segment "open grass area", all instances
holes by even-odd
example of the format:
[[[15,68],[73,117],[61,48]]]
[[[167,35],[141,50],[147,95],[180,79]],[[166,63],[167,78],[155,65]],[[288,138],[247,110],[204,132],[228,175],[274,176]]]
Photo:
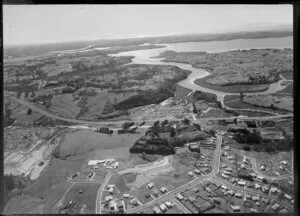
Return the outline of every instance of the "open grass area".
[[[51,106],[49,107],[49,111],[57,115],[69,118],[74,118],[77,116],[80,111],[80,107],[77,106],[76,103],[74,103],[72,94],[57,94],[59,95],[54,95],[51,101]]]
[[[270,112],[281,113],[281,111],[272,109],[270,108],[259,107],[251,104],[247,103],[241,101],[239,96],[233,95],[226,95],[224,99],[224,104],[227,106],[231,108],[240,109],[251,109],[259,111],[266,111]],[[266,113],[260,112],[264,115],[268,115],[268,113]],[[239,113],[243,111],[240,110],[235,110]],[[282,112],[284,112],[283,110]]]
[[[283,89],[275,93],[278,94],[282,94],[293,95],[294,89],[294,85],[292,84],[290,84]]]
[[[207,80],[212,78],[216,76],[214,75],[210,75],[201,79],[197,79],[195,82],[195,84],[196,84],[203,87],[211,89],[228,93],[238,93],[242,91],[245,93],[256,92],[261,92],[267,90],[269,85],[249,85],[243,84],[245,85],[240,84],[230,85],[224,86],[213,84],[208,83]]]
[[[99,182],[99,184],[95,183],[75,183],[71,188],[66,194],[64,198],[63,205],[63,206],[68,205],[70,201],[74,201],[76,205],[72,207],[72,211],[73,210],[77,213],[84,213],[91,214],[95,213],[95,206],[96,202],[95,202],[98,190],[101,185]],[[85,207],[82,206],[86,205],[85,206]],[[80,211],[83,210],[83,212]]]

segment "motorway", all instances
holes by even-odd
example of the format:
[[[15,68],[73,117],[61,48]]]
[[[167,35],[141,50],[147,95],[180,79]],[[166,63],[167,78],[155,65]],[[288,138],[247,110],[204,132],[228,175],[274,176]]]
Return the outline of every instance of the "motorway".
[[[8,97],[16,102],[21,104],[29,108],[34,111],[46,116],[50,118],[59,120],[76,124],[91,124],[107,126],[108,125],[122,124],[128,121],[92,121],[73,119],[67,118],[55,115],[39,107],[35,104],[25,100],[19,99],[13,96],[8,96]],[[266,120],[279,118],[288,117],[293,117],[293,114],[289,114],[285,115],[268,116],[262,117],[239,117],[239,119],[244,120],[257,120],[255,119],[262,120]],[[207,118],[202,118],[200,119],[209,120],[232,120],[238,117],[209,117]],[[151,120],[147,120],[148,123],[152,123],[156,121],[162,119],[155,119]],[[141,123],[144,121],[136,121],[136,123]],[[181,120],[183,119],[179,119],[177,120]]]

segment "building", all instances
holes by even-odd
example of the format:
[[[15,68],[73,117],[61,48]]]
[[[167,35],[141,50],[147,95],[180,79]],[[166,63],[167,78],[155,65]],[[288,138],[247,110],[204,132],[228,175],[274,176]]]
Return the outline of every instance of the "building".
[[[180,194],[177,194],[176,198],[181,201],[182,200],[185,198],[181,195],[183,194],[178,193]]]
[[[196,201],[195,197],[191,196],[190,197],[189,195],[188,200],[193,203]]]
[[[225,179],[229,179],[229,176],[223,173],[220,175]]]
[[[226,167],[225,170],[229,172],[232,172],[232,168],[230,167]]]
[[[199,192],[199,188],[197,187],[195,187],[192,189],[194,193],[195,193]]]
[[[125,198],[129,198],[131,196],[128,194],[123,194],[124,199]]]
[[[159,193],[157,189],[153,190],[153,195],[156,197],[160,196],[159,195]]]
[[[230,176],[231,174],[231,172],[227,171],[222,172],[226,175]]]
[[[146,186],[150,189],[153,188],[154,184],[152,183],[150,183]]]
[[[110,201],[109,205],[109,209],[112,211],[114,211],[116,206],[116,203],[112,201]]]
[[[280,164],[285,165],[289,164],[286,162],[288,161],[280,161]]]
[[[122,201],[120,200],[118,200],[117,205],[119,211],[122,210],[124,210],[124,206]]]
[[[246,185],[246,181],[245,180],[241,180],[236,183],[241,186],[245,186]]]
[[[223,185],[220,187],[224,190],[227,190],[228,189],[227,186]]]
[[[284,194],[284,197],[289,200],[293,199],[292,198],[290,195],[286,194]]]
[[[137,199],[133,198],[135,199],[130,200],[130,202],[132,205],[137,206],[138,204]]]
[[[261,188],[261,185],[260,185],[256,183],[255,183],[254,187],[256,188],[254,189],[258,189]]]
[[[250,195],[245,193],[244,196],[245,199],[251,199],[251,196]]]
[[[242,198],[242,194],[240,193],[235,193],[235,197],[240,198]]]
[[[260,200],[266,204],[269,204],[270,202],[270,200],[264,197]]]
[[[193,177],[193,172],[189,171],[191,172],[188,172],[188,175],[191,177]]]
[[[161,211],[164,212],[167,210],[166,205],[165,204],[161,204],[160,207]]]
[[[106,202],[110,201],[114,198],[111,196],[106,196],[105,199]]]
[[[275,187],[271,187],[270,191],[271,193],[275,193],[279,190]]]
[[[263,165],[259,168],[262,170],[265,170],[266,167]]]
[[[162,193],[166,193],[167,191],[168,190],[164,187],[161,187],[160,190]]]
[[[194,170],[195,174],[200,175],[201,173],[202,172],[198,169],[196,169]]]
[[[278,203],[276,203],[270,208],[274,211],[275,211],[279,210],[280,206]]]
[[[150,198],[150,193],[145,193],[145,197],[148,198]]]
[[[205,187],[205,190],[209,193],[213,192],[212,191],[211,188],[207,187]]]
[[[260,182],[261,181],[264,179],[262,176],[257,176],[257,178]]]
[[[110,187],[109,189],[109,193],[112,194],[114,189],[112,188],[114,187]]]
[[[174,205],[169,201],[166,201],[165,204],[168,208],[170,208]]]
[[[250,208],[250,213],[258,213],[258,210],[254,208]]]
[[[233,190],[230,190],[226,192],[232,196],[235,194]]]
[[[116,186],[113,184],[111,184],[106,187],[110,188],[114,188]]]
[[[159,208],[158,207],[154,207],[153,210],[154,213],[156,214],[160,214],[161,212]]]
[[[269,191],[269,187],[265,185],[262,187],[262,191],[265,193],[268,193]]]
[[[240,206],[232,206],[232,210],[235,212],[241,211],[240,210]]]
[[[255,201],[259,201],[259,196],[252,196],[252,200]]]
[[[221,203],[219,198],[215,197],[213,197],[212,201],[214,202],[212,203],[219,204]]]

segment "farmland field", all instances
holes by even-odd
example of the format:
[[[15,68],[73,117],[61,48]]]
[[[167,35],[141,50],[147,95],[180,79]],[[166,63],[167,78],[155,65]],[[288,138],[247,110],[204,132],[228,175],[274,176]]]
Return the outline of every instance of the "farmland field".
[[[84,208],[83,213],[91,214],[95,213],[95,202],[98,190],[101,185],[99,182],[99,184],[93,183],[94,184],[88,183],[75,183],[71,188],[66,194],[63,201],[63,205],[67,205],[70,201],[74,201],[75,203],[74,210],[76,213],[80,213],[80,210]],[[83,205],[85,205],[85,209],[84,207],[82,208]],[[80,194],[79,191],[83,191]]]

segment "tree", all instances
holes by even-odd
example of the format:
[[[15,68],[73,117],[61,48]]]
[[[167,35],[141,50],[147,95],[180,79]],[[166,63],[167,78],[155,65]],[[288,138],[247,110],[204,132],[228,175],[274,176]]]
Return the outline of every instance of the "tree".
[[[17,98],[20,98],[21,94],[21,92],[19,91],[17,91]]]
[[[27,112],[27,115],[31,115],[32,112],[33,111],[29,108]]]
[[[24,97],[27,98],[28,96],[28,92],[26,90]]]
[[[161,123],[162,128],[163,127],[168,124],[168,120],[167,119],[165,120],[162,122]]]
[[[240,100],[243,101],[244,97],[243,91],[240,91]]]
[[[197,113],[197,109],[195,104],[196,103],[192,102],[193,109],[193,113],[197,114],[195,113]]]
[[[174,127],[171,127],[170,133],[170,137],[174,137],[176,135],[176,131]]]
[[[186,118],[183,120],[183,122],[185,125],[189,125],[190,124],[190,120]]]

